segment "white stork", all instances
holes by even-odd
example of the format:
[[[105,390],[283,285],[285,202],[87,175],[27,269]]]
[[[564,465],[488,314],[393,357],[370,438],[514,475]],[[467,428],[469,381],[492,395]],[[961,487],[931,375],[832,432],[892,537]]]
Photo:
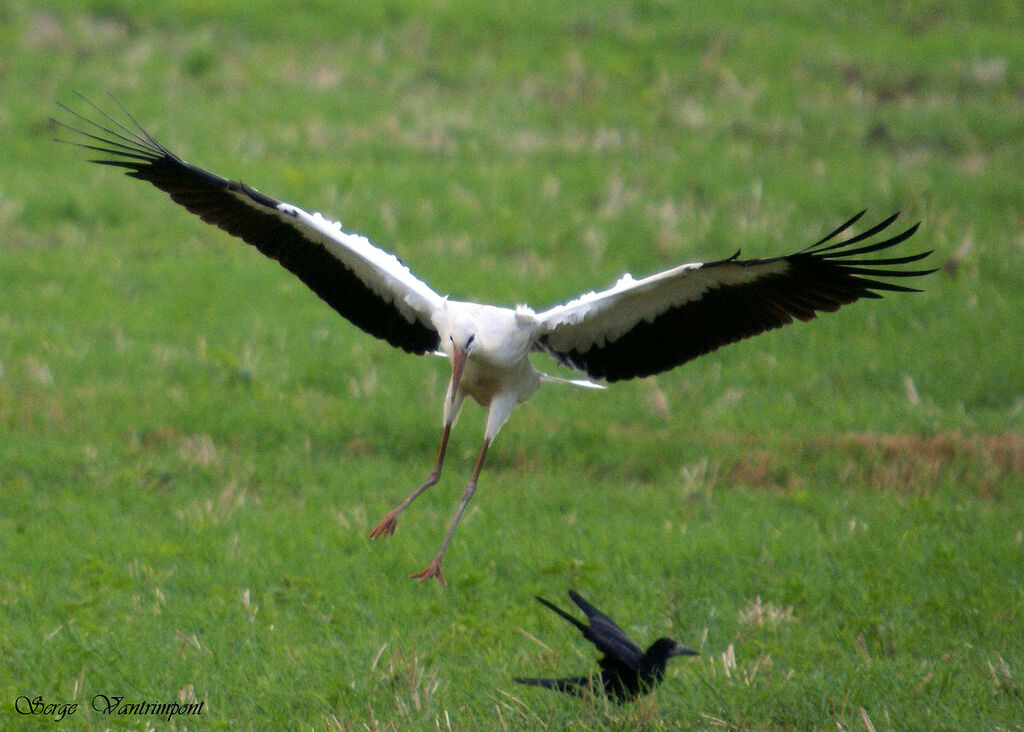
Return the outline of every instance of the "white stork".
[[[414,499],[439,480],[451,428],[466,396],[489,409],[483,443],[441,547],[426,569],[411,576],[421,581],[435,577],[443,584],[442,561],[460,519],[474,493],[487,450],[517,404],[530,398],[546,375],[534,369],[527,354],[541,350],[568,367],[610,382],[661,373],[727,344],[863,299],[879,297],[878,291],[905,292],[918,291],[885,279],[922,276],[935,270],[892,268],[921,260],[932,252],[869,258],[859,257],[890,249],[915,234],[917,224],[889,238],[868,242],[895,221],[895,214],[859,234],[837,242],[837,238],[863,216],[861,212],[807,248],[783,257],[743,260],[737,254],[711,262],[683,264],[638,280],[627,274],[606,290],[588,293],[539,313],[525,306],[510,308],[448,299],[417,278],[398,258],[324,217],[270,197],[238,181],[228,180],[183,161],[146,132],[122,107],[134,127],[123,124],[90,102],[101,118],[98,122],[60,104],[86,126],[60,125],[84,137],[74,144],[101,153],[93,162],[127,169],[125,174],[151,183],[195,215],[254,246],[298,277],[337,312],[363,330],[410,354],[444,352],[453,367],[443,407],[443,431],[434,467],[424,482],[382,519],[369,535],[375,539],[393,534],[399,516]]]

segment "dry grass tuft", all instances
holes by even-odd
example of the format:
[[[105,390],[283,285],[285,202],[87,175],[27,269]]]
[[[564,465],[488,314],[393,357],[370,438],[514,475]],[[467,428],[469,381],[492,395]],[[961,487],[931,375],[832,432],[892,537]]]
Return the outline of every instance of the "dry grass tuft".
[[[374,663],[374,667],[380,675],[381,680],[394,691],[394,701],[397,712],[404,718],[413,719],[431,703],[442,683],[435,671],[424,669],[416,652],[407,653],[400,650],[390,654],[382,662],[383,648]]]
[[[795,621],[792,606],[780,607],[770,602],[764,603],[759,595],[749,605],[738,612],[738,620],[740,624],[758,627],[767,625],[772,626]]]

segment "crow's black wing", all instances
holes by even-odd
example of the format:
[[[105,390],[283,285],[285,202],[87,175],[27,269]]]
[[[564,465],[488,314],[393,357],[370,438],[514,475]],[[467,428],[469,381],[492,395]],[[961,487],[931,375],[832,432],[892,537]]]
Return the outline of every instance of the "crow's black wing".
[[[537,600],[544,605],[578,628],[582,632],[586,634],[588,629],[584,624],[557,606],[543,598],[536,596]]]
[[[638,671],[643,651],[619,626],[606,615],[594,607],[574,591],[570,590],[569,595],[572,600],[587,615],[590,625],[583,632],[585,637],[589,640],[603,653],[610,657],[610,661],[618,662],[632,669],[634,673]],[[601,664],[603,668],[609,659],[602,659]]]

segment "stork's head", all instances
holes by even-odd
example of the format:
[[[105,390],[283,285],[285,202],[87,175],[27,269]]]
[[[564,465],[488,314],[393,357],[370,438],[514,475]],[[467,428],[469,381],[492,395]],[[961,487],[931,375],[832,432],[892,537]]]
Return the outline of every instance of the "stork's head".
[[[452,319],[446,350],[450,350],[453,355],[461,351],[467,355],[472,351],[476,337],[477,324],[474,319],[466,315],[461,315]]]

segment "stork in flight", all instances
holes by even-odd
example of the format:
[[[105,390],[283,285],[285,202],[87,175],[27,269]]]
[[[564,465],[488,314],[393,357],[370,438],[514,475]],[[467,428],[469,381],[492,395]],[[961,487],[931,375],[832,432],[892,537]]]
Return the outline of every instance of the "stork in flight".
[[[523,305],[511,308],[448,299],[417,278],[397,257],[373,245],[365,237],[343,231],[339,223],[268,196],[243,183],[224,178],[183,161],[151,136],[121,107],[131,123],[123,123],[85,99],[97,116],[95,120],[60,104],[79,123],[57,124],[81,136],[74,144],[101,154],[93,162],[125,169],[127,175],[151,183],[202,220],[244,240],[297,276],[324,301],[359,328],[411,354],[443,353],[451,362],[451,376],[443,406],[443,429],[434,467],[424,482],[379,522],[369,535],[375,539],[392,535],[401,512],[440,478],[451,428],[466,396],[489,409],[482,446],[442,544],[427,568],[411,576],[421,581],[435,577],[443,584],[442,560],[475,489],[489,447],[517,404],[530,398],[543,380],[557,380],[535,370],[527,356],[534,351],[544,351],[560,364],[609,382],[658,374],[725,345],[859,300],[880,297],[879,291],[917,292],[888,279],[922,276],[935,270],[897,268],[924,259],[931,251],[899,256],[863,257],[891,249],[915,234],[916,224],[895,235],[881,234],[897,219],[895,214],[856,235],[837,241],[865,212],[858,214],[809,247],[783,257],[742,260],[739,253],[712,262],[683,264],[638,280],[627,274],[606,290],[588,293],[539,313]]]

